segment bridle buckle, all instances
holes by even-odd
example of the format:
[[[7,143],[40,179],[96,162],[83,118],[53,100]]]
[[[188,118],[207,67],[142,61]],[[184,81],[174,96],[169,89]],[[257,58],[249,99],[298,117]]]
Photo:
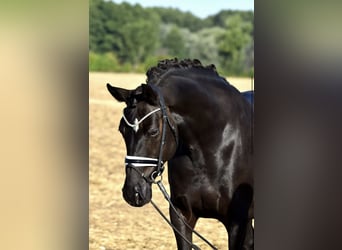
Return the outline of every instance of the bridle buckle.
[[[162,181],[163,179],[163,174],[162,176],[163,169],[162,171],[158,173],[158,171],[153,171],[150,176],[150,178],[152,182],[153,183],[157,183]]]

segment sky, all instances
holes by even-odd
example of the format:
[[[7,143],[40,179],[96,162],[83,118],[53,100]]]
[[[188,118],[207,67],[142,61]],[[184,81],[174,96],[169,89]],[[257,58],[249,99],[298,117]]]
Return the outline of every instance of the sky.
[[[120,3],[125,1],[129,3],[134,4],[138,3],[144,7],[152,7],[156,6],[161,7],[170,7],[177,8],[183,11],[189,11],[193,14],[201,18],[205,18],[209,15],[217,14],[220,10],[225,10],[229,9],[236,10],[254,10],[254,0],[193,0],[112,0],[113,2]]]

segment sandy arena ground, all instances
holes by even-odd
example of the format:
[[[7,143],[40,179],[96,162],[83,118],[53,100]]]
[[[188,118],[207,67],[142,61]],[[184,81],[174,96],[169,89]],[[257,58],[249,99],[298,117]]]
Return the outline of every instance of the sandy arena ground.
[[[125,152],[124,142],[118,130],[118,125],[121,118],[124,105],[115,101],[105,88],[108,81],[113,85],[132,89],[144,82],[146,78],[144,74],[89,73],[89,123],[90,129],[89,134],[90,138],[89,145],[90,154],[89,193],[90,206],[89,223],[89,249],[93,250],[154,249],[177,249],[172,229],[166,223],[154,209],[150,203],[141,208],[132,207],[123,200],[121,190],[125,176],[124,162]],[[224,226],[215,220],[207,219],[200,219],[197,224],[196,229],[219,249],[227,249],[227,234]],[[251,80],[247,78],[228,78],[228,81],[242,91],[251,89]],[[168,206],[158,188],[153,186],[153,199],[168,217]],[[194,242],[202,249],[210,249],[201,240],[194,236]],[[167,173],[165,170],[163,182],[169,192]]]

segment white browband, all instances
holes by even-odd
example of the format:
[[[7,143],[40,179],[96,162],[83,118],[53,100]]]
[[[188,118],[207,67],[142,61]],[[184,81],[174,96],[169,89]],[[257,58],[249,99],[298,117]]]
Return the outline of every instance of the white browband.
[[[159,111],[162,109],[158,108],[154,110],[149,113],[139,120],[136,118],[135,117],[134,124],[131,124],[127,119],[123,113],[123,118],[127,125],[133,128],[133,129],[136,133],[139,129],[139,124],[141,123],[147,118],[154,113]]]

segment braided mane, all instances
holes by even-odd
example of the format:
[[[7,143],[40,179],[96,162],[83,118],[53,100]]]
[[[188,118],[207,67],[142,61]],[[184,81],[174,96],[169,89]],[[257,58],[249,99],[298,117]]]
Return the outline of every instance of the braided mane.
[[[218,75],[216,68],[214,64],[206,65],[208,66],[203,66],[200,60],[196,59],[190,60],[192,59],[187,59],[179,60],[176,58],[172,59],[168,59],[162,60],[158,62],[157,66],[152,67],[146,72],[147,78],[146,82],[149,83],[156,84],[156,83],[160,78],[163,75],[167,72],[172,69],[180,69],[199,68],[209,70],[217,75]]]

